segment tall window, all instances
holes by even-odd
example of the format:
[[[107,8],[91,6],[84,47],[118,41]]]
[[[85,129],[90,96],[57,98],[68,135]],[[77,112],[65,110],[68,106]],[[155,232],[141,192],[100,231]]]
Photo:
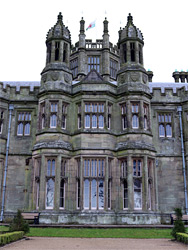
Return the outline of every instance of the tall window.
[[[122,129],[124,130],[128,127],[127,120],[127,110],[126,103],[125,103],[121,105],[121,109],[122,121]]]
[[[104,103],[85,103],[85,128],[104,128]]]
[[[40,129],[44,129],[45,127],[45,102],[42,102],[40,105],[39,121],[39,127]]]
[[[55,42],[55,61],[58,61],[59,60],[59,56],[60,52],[59,54],[60,48],[60,42]]]
[[[148,130],[149,128],[149,105],[144,103],[143,107],[144,111],[144,130]]]
[[[109,159],[108,164],[108,209],[111,209],[111,190],[112,176],[112,161],[113,160]]]
[[[64,43],[63,54],[63,62],[67,62],[67,55],[68,47],[67,43]]]
[[[20,136],[28,136],[30,135],[31,119],[31,113],[29,112],[19,112],[18,115],[17,131],[17,135]]]
[[[52,45],[53,44],[49,43],[47,45],[47,63],[50,63],[51,61],[51,49]]]
[[[65,189],[66,175],[67,165],[67,161],[66,159],[62,159],[61,164],[61,170],[60,177],[61,175],[60,184],[60,208],[65,208]]]
[[[35,159],[34,160],[34,183],[35,181],[34,188],[34,196],[36,207],[37,210],[39,207],[40,191],[40,179],[41,163],[41,158],[37,158]]]
[[[136,43],[132,42],[130,44],[130,51],[131,57],[131,61],[134,62],[136,61],[135,50],[135,44]]]
[[[66,103],[62,103],[62,129],[66,129],[67,117],[67,110],[68,104]]]
[[[58,104],[57,102],[51,102],[50,107],[50,128],[56,128],[57,126],[57,118]]]
[[[70,67],[72,71],[73,77],[73,78],[77,78],[76,77],[78,73],[78,59],[77,58],[73,60],[70,62]]]
[[[80,165],[80,159],[77,159],[77,209],[81,208],[80,207],[80,192],[81,194],[80,185],[80,172],[81,170]]]
[[[47,162],[46,180],[46,208],[48,209],[52,209],[54,206],[54,200],[55,184],[55,159],[48,159]]]
[[[104,179],[105,167],[105,163],[104,159],[85,159],[84,162],[84,209],[104,209]]]
[[[142,160],[140,159],[134,159],[133,162],[133,176],[134,192],[134,208],[137,209],[142,209],[142,177]]]
[[[0,134],[2,134],[3,129],[4,115],[4,111],[2,110],[0,110]]]
[[[123,49],[124,61],[126,64],[127,60],[127,44],[125,44],[127,43],[123,44]]]
[[[139,63],[142,64],[143,64],[143,58],[142,47],[139,43]]]
[[[79,103],[77,107],[78,109],[78,129],[80,129],[82,124],[81,119],[81,103]]]
[[[121,176],[123,187],[123,209],[127,209],[128,207],[128,186],[127,182],[128,172],[127,160],[126,159],[122,159],[120,162],[121,172]]]
[[[107,120],[108,118],[107,123],[107,128],[110,129],[111,129],[111,119],[112,109],[112,105],[110,104],[108,104],[108,108],[107,112],[108,110],[107,114],[108,112],[107,116],[108,114]]]
[[[161,113],[163,114],[158,114],[159,131],[159,137],[172,137],[172,114],[170,113]]]
[[[154,199],[153,192],[153,169],[154,161],[149,159],[148,162],[148,209],[151,210],[152,208],[152,200]]]
[[[94,69],[98,72],[100,72],[100,57],[98,56],[88,56],[88,72],[90,72],[92,68],[93,69]]]
[[[112,59],[110,59],[110,77],[116,79],[117,72],[118,68],[118,62]]]
[[[132,128],[136,129],[139,128],[139,104],[137,103],[132,103]]]

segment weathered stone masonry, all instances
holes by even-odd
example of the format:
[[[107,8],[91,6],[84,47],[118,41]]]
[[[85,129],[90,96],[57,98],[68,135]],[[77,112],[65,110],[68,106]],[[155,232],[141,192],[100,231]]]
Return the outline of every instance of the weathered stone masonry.
[[[13,104],[14,108],[12,116],[4,207],[2,205],[4,221],[14,215],[17,209],[21,209],[25,211],[40,211],[40,223],[132,224],[153,224],[170,221],[169,215],[175,207],[181,207],[185,213],[186,208],[185,199],[184,181],[182,171],[182,154],[179,119],[177,108],[182,106],[182,114],[186,177],[188,183],[188,76],[187,72],[173,72],[174,83],[158,83],[152,82],[153,71],[145,71],[143,60],[143,52],[144,40],[141,31],[134,25],[132,16],[129,14],[126,27],[120,30],[118,43],[114,46],[109,40],[108,21],[104,20],[104,29],[103,38],[95,41],[86,38],[85,31],[85,21],[81,18],[79,40],[73,47],[70,32],[64,25],[62,16],[60,12],[56,23],[48,32],[46,42],[47,49],[46,56],[46,64],[41,74],[41,82],[0,82],[0,192],[2,201],[4,170],[5,168],[9,113],[9,105]]]

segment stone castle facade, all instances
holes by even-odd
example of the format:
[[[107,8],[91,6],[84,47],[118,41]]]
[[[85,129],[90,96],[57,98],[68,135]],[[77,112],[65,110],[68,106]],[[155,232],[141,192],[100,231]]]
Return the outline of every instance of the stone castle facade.
[[[17,209],[40,212],[40,223],[116,224],[152,224],[168,222],[175,206],[187,211],[186,202],[188,176],[187,172],[188,164],[188,72],[173,72],[175,82],[169,83],[152,83],[153,72],[145,70],[143,62],[143,53],[144,39],[140,30],[134,25],[132,16],[129,14],[126,27],[119,30],[119,39],[116,47],[109,41],[108,20],[104,20],[103,38],[93,42],[85,37],[85,21],[81,18],[80,25],[79,41],[72,47],[70,31],[63,23],[63,19],[60,12],[56,24],[49,30],[46,40],[46,64],[41,74],[41,82],[0,82],[0,177],[1,213],[3,220],[14,215]]]

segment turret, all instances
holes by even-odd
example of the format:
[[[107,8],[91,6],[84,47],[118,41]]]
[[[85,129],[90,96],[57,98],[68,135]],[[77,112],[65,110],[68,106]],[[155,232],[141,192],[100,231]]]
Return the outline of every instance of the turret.
[[[103,49],[102,57],[103,59],[102,58],[103,63],[102,68],[102,74],[103,78],[107,81],[109,81],[110,74],[109,67],[110,63],[109,54],[110,49],[109,46],[109,41],[108,26],[108,22],[106,17],[103,23],[104,24],[103,39],[102,49]]]
[[[120,29],[119,34],[119,39],[118,44],[120,51],[120,69],[118,73],[118,84],[120,85],[127,82],[137,82],[144,83],[144,84],[148,83],[148,78],[145,68],[144,70],[143,56],[143,52],[144,40],[143,36],[141,32],[133,23],[133,17],[129,14],[127,22],[127,24],[124,29]]]
[[[78,52],[79,50],[78,63],[78,77],[80,80],[84,77],[86,76],[87,72],[87,66],[86,68],[87,62],[87,57],[85,47],[85,36],[86,38],[85,31],[85,22],[83,18],[83,16],[80,22],[80,28],[79,41],[79,45]]]
[[[56,24],[48,31],[46,41],[47,50],[46,55],[46,65],[41,74],[42,76],[42,80],[41,85],[42,87],[44,83],[48,82],[49,84],[55,81],[56,82],[60,81],[61,83],[70,84],[71,84],[72,80],[72,74],[70,68],[69,70],[70,61],[70,57],[71,37],[70,32],[67,27],[63,24],[63,18],[61,14],[62,13],[59,13]]]

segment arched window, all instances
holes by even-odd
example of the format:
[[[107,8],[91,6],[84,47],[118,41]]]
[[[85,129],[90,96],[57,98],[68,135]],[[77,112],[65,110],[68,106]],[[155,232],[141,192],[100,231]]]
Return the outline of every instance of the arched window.
[[[60,185],[60,208],[64,208],[65,206],[65,181],[66,180],[62,179]]]
[[[104,128],[104,116],[103,115],[99,115],[99,128]]]
[[[161,124],[159,126],[159,137],[165,137],[165,131],[164,126],[165,125]]]
[[[56,128],[57,122],[57,118],[56,114],[52,114],[50,118],[50,127],[52,128]]]
[[[67,47],[68,47],[66,43],[64,43],[63,56],[63,62],[66,62],[67,60]]]
[[[138,128],[139,127],[138,123],[139,125],[138,120],[138,115],[134,114],[132,117],[132,128]]]
[[[26,123],[25,126],[24,135],[30,135],[30,123]]]
[[[92,115],[92,128],[97,128],[97,116],[96,115]]]
[[[90,128],[90,115],[85,115],[85,128]]]
[[[23,123],[21,121],[18,125],[17,135],[23,135]]]
[[[172,137],[172,128],[170,124],[167,124],[166,127],[166,136],[168,137]]]
[[[126,64],[127,60],[127,44],[125,44],[127,43],[123,44],[123,49],[124,61]]]
[[[127,180],[124,180],[123,183],[123,208],[126,209],[128,208],[128,189]]]
[[[136,57],[135,56],[135,43],[131,42],[130,44],[130,48],[131,60],[133,62],[135,62]]]
[[[58,61],[59,59],[59,52],[60,42],[55,42],[55,61]]]

